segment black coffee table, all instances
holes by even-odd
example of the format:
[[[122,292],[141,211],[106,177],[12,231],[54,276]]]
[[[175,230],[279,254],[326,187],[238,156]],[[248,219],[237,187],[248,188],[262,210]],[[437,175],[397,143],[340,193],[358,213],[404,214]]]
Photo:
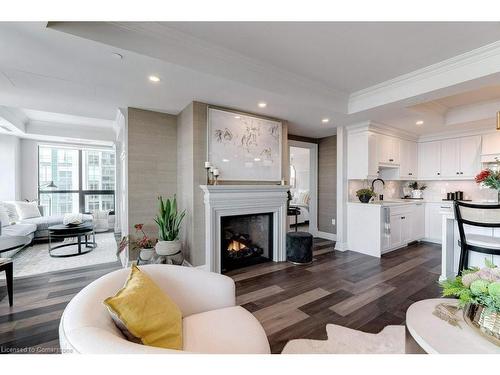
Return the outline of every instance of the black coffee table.
[[[93,223],[85,223],[75,226],[70,226],[62,224],[48,227],[49,249],[49,255],[52,257],[60,257],[60,258],[77,256],[85,254],[90,252],[97,247],[95,240],[95,235]],[[67,254],[54,254],[53,251],[57,249],[69,246],[73,246],[78,245],[78,252]],[[64,239],[67,238],[77,238],[77,243],[65,243],[56,246],[52,246],[52,241],[55,239]],[[82,251],[82,245],[84,245],[84,249]]]

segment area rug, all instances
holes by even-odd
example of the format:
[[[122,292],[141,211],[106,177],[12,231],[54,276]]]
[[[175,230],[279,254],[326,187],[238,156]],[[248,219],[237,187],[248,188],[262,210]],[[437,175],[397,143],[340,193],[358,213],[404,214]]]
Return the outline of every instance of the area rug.
[[[63,258],[58,258],[50,257],[48,251],[48,243],[38,243],[31,247],[25,248],[13,256],[14,267],[14,277],[21,277],[61,270],[76,268],[117,261],[116,250],[117,248],[114,233],[104,233],[96,234],[97,247],[89,253],[73,257]],[[79,251],[76,244],[57,250],[59,253],[70,253]],[[5,279],[5,272],[0,273],[0,279]]]
[[[333,324],[328,324],[326,328],[328,340],[295,339],[288,342],[282,352],[282,354],[405,354],[405,326],[386,326],[382,331],[377,334],[368,333],[356,330]]]

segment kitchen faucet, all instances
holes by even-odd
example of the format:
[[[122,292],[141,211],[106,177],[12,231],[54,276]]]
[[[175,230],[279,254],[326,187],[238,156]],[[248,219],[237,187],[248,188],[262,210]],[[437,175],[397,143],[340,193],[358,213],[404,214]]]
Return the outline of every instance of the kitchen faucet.
[[[378,181],[382,182],[383,187],[385,187],[385,182],[384,180],[380,178],[377,178],[373,180],[371,184],[372,188],[372,191],[374,191],[374,185],[376,181]],[[383,194],[380,194],[379,196],[379,200],[383,201]]]

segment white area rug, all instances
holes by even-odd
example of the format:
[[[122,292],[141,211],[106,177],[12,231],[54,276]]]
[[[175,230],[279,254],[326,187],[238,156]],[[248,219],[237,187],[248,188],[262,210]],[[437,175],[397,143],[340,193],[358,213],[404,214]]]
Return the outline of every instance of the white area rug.
[[[48,242],[38,243],[31,247],[27,247],[13,256],[14,266],[14,277],[18,277],[27,276],[60,270],[83,267],[97,264],[113,262],[117,261],[116,250],[117,248],[114,233],[104,233],[96,234],[97,247],[92,251],[86,254],[67,258],[58,258],[50,257],[48,251]],[[77,252],[78,250],[77,245],[72,245],[56,250],[57,254]],[[3,271],[0,275],[1,280],[5,278],[5,274]],[[56,242],[55,247],[63,242]],[[71,241],[74,239],[68,239],[64,241]]]
[[[283,350],[281,354],[405,354],[405,326],[386,326],[382,331],[377,334],[367,333],[333,324],[328,324],[326,328],[328,340],[298,339],[289,341]]]

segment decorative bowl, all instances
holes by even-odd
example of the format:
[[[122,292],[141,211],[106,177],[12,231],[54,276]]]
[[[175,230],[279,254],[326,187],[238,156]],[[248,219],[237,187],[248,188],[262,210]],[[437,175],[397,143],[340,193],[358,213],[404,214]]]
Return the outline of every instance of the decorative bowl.
[[[468,325],[484,337],[498,346],[500,346],[500,312],[494,312],[481,305],[469,304],[464,307],[463,313],[464,319]]]

